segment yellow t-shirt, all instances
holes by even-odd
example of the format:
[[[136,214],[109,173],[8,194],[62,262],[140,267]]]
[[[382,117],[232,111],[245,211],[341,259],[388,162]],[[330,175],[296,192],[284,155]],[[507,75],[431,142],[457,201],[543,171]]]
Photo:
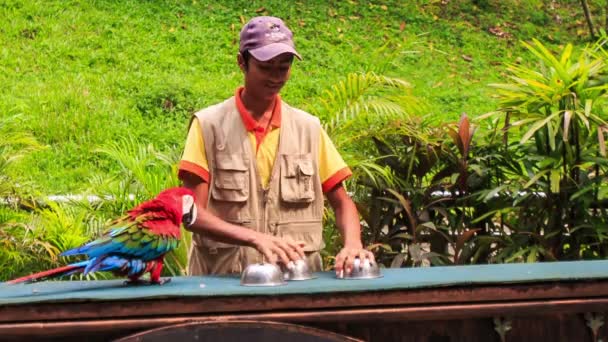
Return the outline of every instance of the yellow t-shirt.
[[[267,128],[260,127],[243,105],[240,99],[242,88],[238,88],[235,97],[238,109],[248,132],[248,137],[256,154],[256,162],[262,186],[267,188],[278,148],[280,129],[280,96],[276,99],[271,120]],[[338,152],[325,131],[321,129],[319,148],[319,173],[322,184],[323,191],[326,192],[332,189],[338,184],[348,178],[352,173]],[[206,155],[204,139],[198,118],[195,117],[192,121],[186,141],[183,155],[179,165],[180,179],[183,172],[193,173],[204,181],[209,183],[209,167]]]

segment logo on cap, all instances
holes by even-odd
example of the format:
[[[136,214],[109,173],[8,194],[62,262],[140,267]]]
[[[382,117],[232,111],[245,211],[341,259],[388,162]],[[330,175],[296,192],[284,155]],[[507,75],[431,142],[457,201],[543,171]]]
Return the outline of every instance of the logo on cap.
[[[287,37],[285,33],[280,31],[280,27],[281,26],[276,23],[268,23],[268,27],[270,31],[270,32],[265,34],[265,36],[268,40],[276,42],[287,39]]]
[[[283,53],[289,53],[301,59],[300,55],[296,52],[292,38],[292,33],[280,18],[263,16],[251,19],[242,29],[240,35],[239,52],[249,51],[253,57],[261,61],[267,61]]]

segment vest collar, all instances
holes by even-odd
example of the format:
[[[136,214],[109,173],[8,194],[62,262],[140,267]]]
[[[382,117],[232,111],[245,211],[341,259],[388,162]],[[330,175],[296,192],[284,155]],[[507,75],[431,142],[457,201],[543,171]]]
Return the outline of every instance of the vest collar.
[[[235,92],[235,99],[237,108],[244,125],[247,131],[253,131],[260,130],[260,128],[263,132],[266,128],[260,126],[258,122],[254,119],[252,115],[245,107],[241,99],[241,94],[245,87],[239,87]],[[272,116],[270,121],[270,125],[274,128],[279,128],[281,125],[281,100],[280,95],[277,94],[272,112]]]

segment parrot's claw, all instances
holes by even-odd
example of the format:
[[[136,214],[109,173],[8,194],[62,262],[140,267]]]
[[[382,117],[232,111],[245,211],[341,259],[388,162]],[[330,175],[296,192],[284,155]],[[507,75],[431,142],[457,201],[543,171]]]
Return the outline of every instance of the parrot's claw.
[[[135,286],[147,284],[149,283],[145,281],[140,279],[131,279],[129,280],[125,280],[123,284],[127,286]]]
[[[171,282],[171,278],[161,278],[157,280],[152,280],[148,281],[140,279],[132,279],[124,281],[124,285],[130,286],[147,285],[162,285]]]
[[[150,284],[161,285],[171,282],[171,278],[161,278],[157,281],[150,281]]]

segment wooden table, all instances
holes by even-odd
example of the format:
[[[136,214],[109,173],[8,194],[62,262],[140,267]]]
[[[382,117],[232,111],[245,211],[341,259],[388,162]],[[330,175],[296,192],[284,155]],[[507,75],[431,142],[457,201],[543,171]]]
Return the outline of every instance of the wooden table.
[[[502,341],[498,331],[507,330],[503,335],[505,341],[589,341],[599,337],[606,340],[608,333],[606,323],[593,330],[587,325],[600,324],[608,308],[608,261],[569,262],[460,266],[399,269],[382,269],[384,277],[371,280],[339,280],[330,273],[317,273],[318,279],[290,283],[276,287],[240,287],[238,277],[177,277],[163,286],[125,286],[121,280],[99,281],[52,281],[21,285],[0,285],[0,340],[50,339],[71,340],[107,340],[158,327],[196,321],[228,321],[237,320],[283,322],[318,328],[370,341]]]

